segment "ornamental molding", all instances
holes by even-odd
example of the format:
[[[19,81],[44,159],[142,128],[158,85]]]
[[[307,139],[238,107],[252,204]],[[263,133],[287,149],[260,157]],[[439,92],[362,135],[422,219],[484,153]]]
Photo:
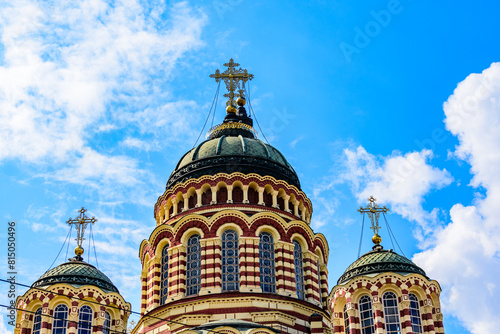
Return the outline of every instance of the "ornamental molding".
[[[250,314],[252,317],[252,322],[258,323],[269,322],[280,322],[285,324],[289,326],[294,326],[296,318],[285,314],[281,312],[261,312],[257,313],[251,312]]]
[[[179,183],[181,183],[194,178],[198,178],[205,175],[214,175],[224,171],[229,174],[237,171],[244,174],[248,174],[252,173],[264,176],[268,175],[283,180],[288,183],[295,186],[300,189],[300,182],[296,174],[290,168],[266,158],[242,155],[233,155],[229,156],[220,156],[204,158],[193,161],[173,172],[169,178],[166,185],[166,190]]]
[[[159,210],[159,206],[164,204],[167,199],[174,199],[179,192],[186,193],[189,188],[201,189],[205,183],[216,184],[223,182],[228,187],[232,186],[236,181],[242,183],[244,188],[248,188],[248,184],[252,182],[263,183],[270,184],[273,188],[273,190],[278,190],[282,187],[285,191],[285,199],[288,199],[292,193],[299,202],[302,200],[309,212],[312,213],[312,203],[302,190],[296,186],[280,179],[277,179],[271,175],[260,175],[250,171],[249,173],[233,172],[225,173],[221,172],[211,175],[206,175],[206,174],[184,180],[182,183],[178,183],[172,187],[167,187],[163,195],[159,197],[155,206],[155,213]]]

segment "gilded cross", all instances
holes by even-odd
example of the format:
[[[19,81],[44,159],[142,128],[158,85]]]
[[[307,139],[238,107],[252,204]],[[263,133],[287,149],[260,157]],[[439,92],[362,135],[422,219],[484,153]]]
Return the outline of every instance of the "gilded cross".
[[[233,62],[235,61],[231,58],[229,62],[222,65],[228,68],[222,73],[217,69],[214,74],[211,74],[210,77],[215,79],[217,83],[222,79],[224,82],[228,91],[224,96],[229,98],[225,105],[229,106],[235,106],[235,97],[240,97],[244,98],[243,87],[246,82],[253,79],[253,74],[249,74],[246,69],[236,69],[240,64]],[[234,93],[237,89],[239,93]]]
[[[77,242],[78,246],[82,247],[81,246],[84,239],[84,232],[88,225],[89,224],[94,224],[97,220],[95,217],[89,218],[84,214],[87,210],[82,207],[79,211],[80,214],[77,218],[73,219],[70,218],[67,222],[68,225],[75,225],[75,226],[77,230],[77,238],[75,239]]]
[[[376,204],[376,200],[372,195],[369,199],[368,197],[369,204],[365,207],[360,207],[357,211],[361,213],[362,214],[367,213],[371,221],[371,225],[373,225],[369,228],[374,231],[375,236],[378,236],[380,227],[379,223],[379,219],[380,213],[385,213],[389,211],[390,210],[386,207],[380,207]]]

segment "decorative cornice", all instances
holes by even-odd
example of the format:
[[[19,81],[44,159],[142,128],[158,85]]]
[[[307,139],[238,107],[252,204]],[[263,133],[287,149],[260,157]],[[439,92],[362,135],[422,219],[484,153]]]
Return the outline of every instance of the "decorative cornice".
[[[254,173],[264,176],[269,175],[285,181],[290,184],[295,186],[300,189],[300,183],[296,174],[290,169],[280,164],[268,159],[261,157],[238,155],[232,155],[228,156],[222,156],[210,157],[196,160],[177,170],[170,176],[166,186],[167,190],[176,184],[183,182],[191,178],[198,178],[204,175],[214,175],[218,173],[227,173],[240,172],[244,174]]]

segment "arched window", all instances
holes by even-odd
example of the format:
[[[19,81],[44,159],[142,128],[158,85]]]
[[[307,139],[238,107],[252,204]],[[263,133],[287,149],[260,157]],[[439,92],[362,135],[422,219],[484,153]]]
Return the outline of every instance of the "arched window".
[[[415,333],[422,333],[422,325],[421,318],[419,301],[416,295],[415,295],[411,293],[409,294],[410,306],[410,315],[412,328],[412,332]]]
[[[192,195],[188,198],[188,205],[189,209],[195,208],[197,203],[197,197],[196,193]]]
[[[40,334],[41,330],[42,319],[41,315],[42,311],[42,309],[40,306],[35,312],[33,323],[32,334]]]
[[[232,192],[232,197],[233,203],[242,203],[243,201],[243,190],[238,186],[234,186]]]
[[[239,248],[238,235],[236,231],[232,230],[226,230],[222,235],[222,291],[234,291],[239,290]]]
[[[52,333],[55,334],[66,334],[67,325],[68,311],[68,307],[64,304],[60,304],[55,307],[53,317],[54,317],[52,329]]]
[[[217,192],[217,203],[219,204],[223,204],[227,203],[228,197],[228,192],[226,187],[221,187]]]
[[[80,308],[79,313],[78,334],[91,334],[92,332],[92,323],[93,313],[92,308],[87,305],[85,305]]]
[[[401,327],[399,318],[399,314],[397,296],[392,292],[386,292],[383,296],[383,301],[385,322],[386,332],[388,334],[401,334]]]
[[[111,317],[109,313],[110,312],[105,311],[105,320],[102,329],[102,334],[110,334],[111,322]]]
[[[202,205],[209,205],[211,203],[212,199],[212,192],[211,188],[207,188],[202,194]]]
[[[161,305],[165,304],[167,300],[168,296],[168,288],[169,266],[168,245],[167,245],[163,248],[162,252],[161,263],[161,291],[160,289],[161,298],[160,296]]]
[[[179,202],[177,204],[177,212],[178,214],[181,213],[183,208],[184,208],[184,204],[183,200],[179,200]]]
[[[304,275],[303,266],[302,248],[300,244],[296,241],[293,241],[294,247],[294,254],[295,274],[296,288],[297,296],[299,299],[304,300],[305,298]]]
[[[372,307],[371,297],[369,295],[365,295],[360,298],[358,303],[360,315],[361,329],[361,334],[371,334],[375,333],[374,322]]]
[[[260,278],[260,285],[263,293],[276,293],[276,286],[274,253],[274,242],[273,238],[271,234],[267,232],[262,232],[259,236],[260,240],[259,245],[259,256]]]
[[[322,288],[321,280],[321,276],[320,263],[318,259],[317,264],[317,269],[318,281],[319,297],[320,305],[323,305]]]
[[[201,256],[200,235],[195,234],[188,239],[187,252],[187,283],[186,296],[198,294],[201,284]]]
[[[263,200],[265,204],[265,206],[270,207],[272,207],[273,201],[273,196],[269,191],[269,194],[266,190],[263,195]]]
[[[343,308],[343,312],[344,328],[344,333],[346,334],[350,334],[349,321],[349,317],[347,313],[347,304],[345,304]]]
[[[278,205],[281,210],[285,210],[285,202],[283,197],[278,197],[277,202]]]
[[[248,200],[250,204],[258,204],[259,199],[259,195],[257,191],[254,189],[250,187],[248,189]]]

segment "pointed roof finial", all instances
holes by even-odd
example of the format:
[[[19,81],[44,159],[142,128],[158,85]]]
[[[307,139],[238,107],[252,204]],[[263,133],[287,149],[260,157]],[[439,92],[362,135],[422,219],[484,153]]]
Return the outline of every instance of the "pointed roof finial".
[[[77,232],[77,238],[75,239],[77,242],[77,246],[75,250],[76,257],[74,259],[78,261],[82,261],[83,259],[81,256],[84,252],[82,245],[83,240],[85,240],[84,235],[85,230],[89,224],[94,224],[97,220],[95,217],[89,218],[85,215],[86,210],[83,206],[79,211],[78,217],[74,219],[70,218],[67,222],[68,225],[75,225]]]
[[[226,109],[227,113],[237,113],[235,98],[239,99],[238,100],[238,105],[243,106],[245,101],[244,90],[244,85],[248,80],[252,80],[254,76],[253,74],[249,74],[247,70],[242,68],[236,69],[240,64],[233,62],[235,61],[231,58],[229,62],[223,65],[228,68],[222,73],[217,69],[214,74],[211,74],[210,77],[215,79],[217,83],[222,79],[226,85],[228,93],[224,94],[225,97],[228,97],[228,101],[226,103],[227,108]],[[234,92],[238,91],[238,93]]]
[[[363,214],[367,213],[370,219],[372,227],[369,227],[374,231],[374,235],[372,238],[372,242],[376,245],[373,247],[383,247],[379,245],[381,244],[382,239],[379,234],[380,227],[378,219],[379,219],[380,213],[385,213],[389,211],[389,210],[386,206],[380,207],[376,204],[376,199],[372,196],[368,197],[369,204],[365,207],[360,207],[357,211]]]

